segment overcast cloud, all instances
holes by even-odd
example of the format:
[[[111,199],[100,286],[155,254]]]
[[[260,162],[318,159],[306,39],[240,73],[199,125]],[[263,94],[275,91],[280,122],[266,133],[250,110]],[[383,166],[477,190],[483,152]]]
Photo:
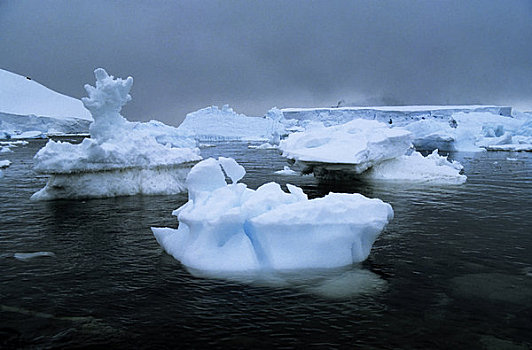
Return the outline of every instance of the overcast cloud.
[[[342,99],[350,103],[391,104],[506,104],[532,111],[532,1],[495,1],[230,1],[146,1],[0,0],[0,68],[26,75],[55,90],[79,98],[85,96],[84,83],[94,84],[93,70],[100,66],[116,77],[134,76],[135,81],[132,92],[133,100],[122,113],[132,120],[158,119],[176,125],[190,112],[213,104],[230,104],[236,111],[251,115],[263,115],[270,107],[330,106]]]

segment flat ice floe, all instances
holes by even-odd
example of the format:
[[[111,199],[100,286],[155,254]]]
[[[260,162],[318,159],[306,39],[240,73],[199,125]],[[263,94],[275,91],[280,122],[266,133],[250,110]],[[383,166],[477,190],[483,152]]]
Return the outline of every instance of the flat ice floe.
[[[459,174],[463,167],[457,162],[449,162],[446,157],[438,156],[437,151],[426,157],[412,150],[412,135],[409,131],[399,127],[393,128],[383,123],[362,119],[357,119],[342,125],[327,127],[315,128],[308,131],[291,134],[286,140],[281,141],[280,146],[283,156],[294,162],[294,166],[300,168],[303,173],[314,173],[315,176],[323,178],[331,176],[356,175],[360,178],[371,180],[392,181],[401,181],[440,184],[459,184],[465,182],[466,176]]]
[[[166,251],[190,269],[218,273],[272,270],[281,270],[340,267],[365,260],[376,238],[393,217],[393,211],[390,205],[378,199],[370,199],[358,194],[331,193],[322,198],[309,200],[300,188],[288,184],[288,193],[283,191],[278,183],[267,183],[254,190],[248,189],[246,185],[238,182],[245,175],[245,170],[232,159],[221,157],[217,160],[210,158],[195,165],[190,172],[186,181],[190,201],[172,213],[179,219],[179,228],[151,228],[157,240]],[[230,178],[232,183],[227,185],[226,176]]]
[[[185,191],[184,183],[186,175],[193,164],[201,159],[198,148],[192,147],[175,147],[196,145],[192,139],[180,136],[174,129],[159,122],[137,123],[129,122],[119,114],[121,107],[131,99],[129,93],[134,79],[130,77],[125,80],[115,79],[100,68],[95,71],[96,87],[85,85],[89,97],[82,100],[87,109],[91,112],[94,120],[90,127],[91,138],[87,138],[78,144],[50,140],[34,157],[34,170],[39,173],[52,175],[44,188],[33,195],[31,199],[42,200],[61,198],[73,198],[104,197],[139,194],[170,194]]]

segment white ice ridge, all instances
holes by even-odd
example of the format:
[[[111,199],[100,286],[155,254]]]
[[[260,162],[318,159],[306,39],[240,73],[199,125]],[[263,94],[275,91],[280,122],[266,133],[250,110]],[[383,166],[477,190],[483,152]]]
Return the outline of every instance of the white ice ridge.
[[[119,114],[122,106],[132,98],[129,94],[133,81],[131,77],[124,80],[110,76],[102,68],[95,69],[96,87],[85,85],[89,97],[81,99],[95,120],[90,127],[90,137],[77,144],[50,140],[34,157],[34,168],[37,172],[51,175],[46,187],[33,195],[31,199],[103,197],[138,194],[168,194],[184,191],[184,181],[189,168],[196,162],[200,160],[199,149],[190,147],[174,147],[192,145],[191,140],[174,133],[175,129],[158,122],[140,123],[131,123]]]
[[[288,184],[288,193],[284,192],[278,184],[273,182],[262,185],[256,190],[248,189],[246,185],[238,182],[246,171],[231,158],[209,158],[195,165],[190,172],[186,182],[189,193],[189,201],[172,213],[178,217],[179,228],[152,228],[155,237],[164,250],[190,269],[217,273],[339,267],[366,260],[376,238],[393,217],[392,207],[379,199],[370,199],[358,194],[329,193],[326,197],[309,200],[300,188]],[[231,184],[226,183],[226,175],[233,180]]]
[[[237,114],[228,105],[224,105],[220,110],[217,106],[208,107],[192,113],[188,114],[183,122],[178,128],[183,132],[193,135],[193,137],[200,141],[245,140],[266,140],[273,144],[278,144],[279,136],[285,132],[284,127],[281,120],[283,116],[279,109],[274,108],[262,117],[249,117],[243,114]]]
[[[462,167],[457,161],[449,162],[446,157],[438,156],[437,150],[425,158],[418,152],[412,152],[412,136],[410,132],[400,127],[392,128],[386,124],[375,121],[362,119],[357,119],[345,124],[328,127],[314,128],[308,131],[291,134],[286,140],[281,141],[280,146],[284,156],[291,160],[304,173],[312,172],[319,177],[332,176],[336,173],[359,174],[362,179],[377,180],[404,181],[437,184],[460,184],[466,181],[466,176],[460,174]]]
[[[70,134],[87,132],[89,124],[93,119],[80,100],[58,93],[26,77],[0,69],[0,138],[26,138],[39,137],[48,133],[57,134],[65,133]]]

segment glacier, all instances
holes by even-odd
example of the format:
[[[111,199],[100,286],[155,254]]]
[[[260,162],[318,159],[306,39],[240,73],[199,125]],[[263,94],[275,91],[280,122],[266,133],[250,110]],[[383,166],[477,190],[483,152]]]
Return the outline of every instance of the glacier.
[[[463,167],[457,162],[449,162],[446,157],[438,156],[437,151],[426,157],[422,156],[419,152],[414,151],[412,143],[413,136],[411,132],[401,127],[391,127],[387,124],[372,120],[356,119],[341,125],[315,127],[307,131],[291,133],[286,139],[281,141],[279,148],[284,156],[303,174],[312,173],[319,178],[340,177],[356,175],[360,178],[371,180],[404,181],[437,184],[460,184],[466,181],[466,176],[459,173]]]
[[[50,140],[34,157],[34,170],[38,173],[50,175],[47,185],[30,198],[34,200],[46,200],[60,198],[79,198],[104,197],[139,194],[170,194],[185,191],[184,183],[187,174],[193,164],[202,159],[193,139],[184,137],[176,129],[154,121],[146,123],[130,122],[120,115],[121,107],[131,99],[129,92],[134,81],[130,76],[125,80],[108,75],[104,69],[99,68],[95,70],[96,86],[84,85],[89,97],[83,98],[82,102],[89,111],[94,119],[89,128],[91,138],[86,138],[79,144]]]
[[[52,135],[75,134],[86,134],[92,119],[91,115],[80,100],[58,93],[30,79],[8,71],[0,69],[0,139],[35,138],[41,138]]]
[[[236,113],[226,104],[221,109],[215,106],[210,107],[188,114],[178,129],[194,137],[197,141],[231,140],[268,141],[258,146],[253,145],[249,148],[267,149],[276,148],[282,138],[296,132],[344,124],[356,119],[374,120],[394,127],[404,127],[413,134],[412,144],[419,150],[428,150],[478,152],[478,151],[504,149],[519,150],[532,150],[532,132],[530,126],[532,119],[530,114],[514,111],[511,107],[474,105],[470,106],[397,106],[318,108],[273,108],[261,117],[251,117]],[[502,135],[497,134],[503,129]],[[491,131],[495,130],[497,135]]]
[[[513,111],[511,107],[473,105],[475,106],[392,106],[368,107],[314,108],[285,108],[281,110],[285,120],[291,122],[291,126],[286,129],[302,131],[317,123],[329,126],[343,124],[355,119],[376,120],[394,127],[403,127],[412,132],[414,146],[420,150],[430,150],[474,152],[499,149],[532,150],[532,131],[530,125],[532,121],[532,116],[527,113]],[[503,131],[500,135],[495,135],[492,130]]]
[[[152,227],[153,234],[162,248],[189,269],[217,274],[233,272],[274,271],[319,268],[332,268],[349,265],[366,259],[376,238],[393,217],[392,207],[379,199],[370,199],[358,194],[329,193],[325,197],[309,200],[300,188],[287,184],[288,192],[283,191],[280,185],[273,182],[267,183],[254,190],[239,182],[245,174],[245,169],[233,159],[221,157],[217,159],[210,158],[197,163],[187,176],[188,202],[173,212],[179,222],[178,229]]]

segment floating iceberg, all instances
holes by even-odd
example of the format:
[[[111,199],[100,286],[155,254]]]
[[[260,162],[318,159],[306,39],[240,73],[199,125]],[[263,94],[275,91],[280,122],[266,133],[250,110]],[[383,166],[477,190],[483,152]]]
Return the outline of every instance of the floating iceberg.
[[[459,173],[463,170],[463,166],[459,162],[455,161],[449,162],[447,158],[438,154],[437,149],[425,158],[420,152],[414,152],[410,155],[405,155],[392,159],[384,161],[374,166],[364,173],[362,177],[368,180],[375,181],[381,180],[384,181],[390,181],[411,182],[431,184],[461,184],[467,181],[467,177]]]
[[[485,112],[477,112],[465,113],[461,112],[453,114],[449,121],[435,120],[420,120],[404,126],[414,134],[414,145],[419,149],[431,149],[438,148],[445,151],[457,151],[474,152],[493,149],[493,146],[501,146],[501,148],[516,148],[511,145],[532,144],[532,131],[526,119],[503,116]]]
[[[74,134],[87,133],[92,118],[89,112],[84,107],[80,100],[58,93],[28,78],[0,69],[0,139],[23,138],[38,138],[53,134]]]
[[[201,159],[198,148],[174,147],[181,144],[190,145],[190,139],[181,139],[172,132],[176,129],[157,122],[141,123],[129,122],[119,114],[121,107],[131,99],[129,93],[134,79],[130,77],[125,80],[115,79],[100,68],[95,70],[96,87],[85,85],[89,97],[82,100],[87,109],[91,112],[94,120],[90,127],[90,137],[77,144],[50,140],[34,157],[34,170],[40,173],[51,175],[46,186],[32,196],[32,199],[43,200],[62,198],[106,197],[139,194],[166,194],[177,193],[185,190],[184,183],[187,174],[193,164]]]
[[[390,205],[378,199],[370,199],[358,194],[347,194],[331,193],[322,198],[309,200],[300,188],[287,184],[289,193],[284,192],[278,183],[266,183],[256,190],[248,189],[244,183],[236,183],[245,175],[245,169],[230,158],[208,159],[194,165],[186,180],[190,201],[172,213],[179,219],[179,229],[165,228],[151,228],[157,240],[166,251],[190,269],[217,273],[339,267],[362,261],[366,259],[375,240],[394,215]],[[226,183],[226,174],[231,180],[231,184]]]
[[[305,132],[297,132],[289,135],[287,139],[281,141],[280,148],[283,156],[292,160],[300,167],[303,173],[309,173],[319,168],[326,167],[330,170],[347,170],[359,174],[376,164],[385,160],[394,158],[404,155],[411,147],[411,133],[401,128],[391,128],[385,124],[371,120],[357,119],[342,125],[318,128],[314,128]]]
[[[413,133],[413,143],[417,149],[428,150],[438,149],[445,151],[474,151],[506,149],[517,150],[526,150],[532,142],[532,134],[530,125],[532,121],[530,114],[513,111],[511,107],[497,106],[383,106],[377,107],[308,108],[287,108],[282,110],[286,130],[308,130],[310,126],[316,123],[321,123],[325,126],[340,125],[355,119],[363,119],[380,121],[394,127],[404,127]]]
[[[237,114],[228,105],[224,105],[220,110],[217,106],[213,106],[188,114],[185,119],[178,128],[182,132],[192,135],[197,140],[202,142],[209,141],[243,140],[254,141],[270,141],[270,143],[275,144],[275,139],[279,139],[279,135],[284,134],[284,127],[281,121],[282,114],[279,110],[274,108],[262,117],[249,117],[243,114]]]
[[[286,140],[281,141],[280,146],[284,156],[294,163],[294,166],[300,168],[302,173],[311,173],[320,178],[361,175],[357,177],[373,180],[411,181],[418,182],[448,184],[457,184],[465,182],[466,176],[459,174],[463,167],[457,162],[449,162],[446,157],[441,157],[436,152],[424,158],[419,152],[412,152],[412,135],[408,130],[398,127],[392,128],[386,124],[371,120],[357,119],[342,125],[312,129],[308,131],[291,134]]]

